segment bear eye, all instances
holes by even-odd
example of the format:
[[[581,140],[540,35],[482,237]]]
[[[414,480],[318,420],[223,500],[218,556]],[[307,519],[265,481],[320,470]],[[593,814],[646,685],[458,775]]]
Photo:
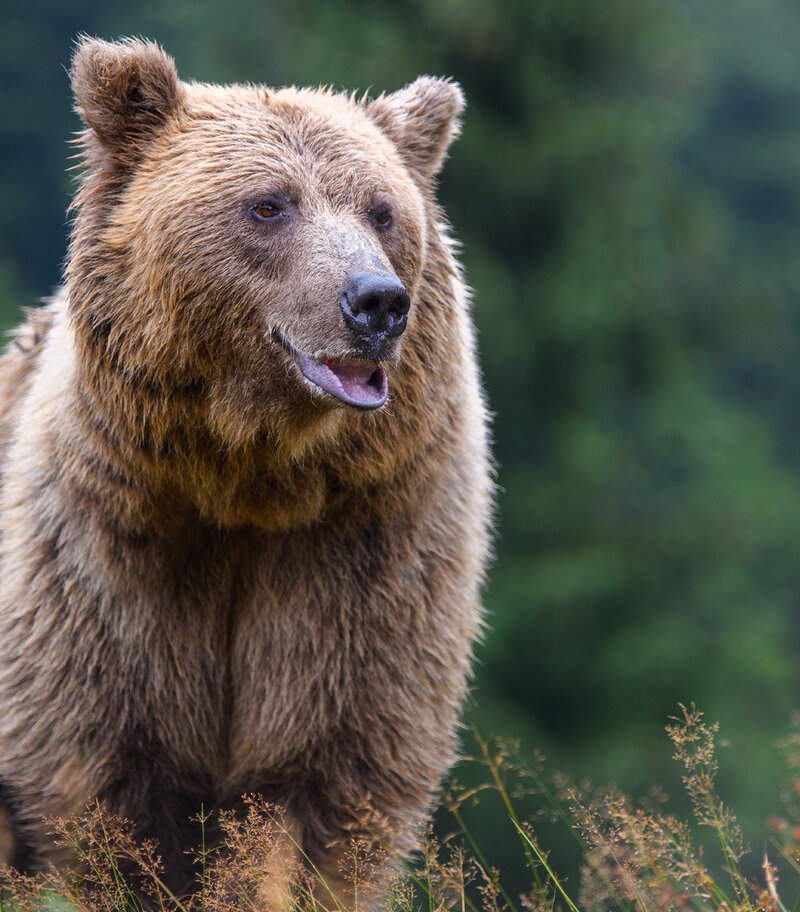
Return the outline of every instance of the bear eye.
[[[273,201],[260,201],[254,205],[252,210],[257,217],[262,220],[267,220],[275,218],[281,214],[280,208]]]
[[[391,207],[387,205],[382,205],[372,209],[370,213],[371,219],[375,225],[381,228],[386,228],[392,224],[393,218]]]

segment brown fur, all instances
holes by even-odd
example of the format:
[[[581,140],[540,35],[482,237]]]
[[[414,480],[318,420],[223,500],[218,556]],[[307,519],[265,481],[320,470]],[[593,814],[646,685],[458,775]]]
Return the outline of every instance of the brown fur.
[[[41,817],[79,812],[94,795],[160,842],[172,885],[188,886],[188,818],[204,804],[235,808],[243,792],[257,792],[287,808],[310,860],[332,879],[351,839],[367,837],[403,854],[412,848],[442,775],[453,760],[455,730],[479,622],[479,587],[486,557],[490,488],[484,413],[466,294],[432,190],[464,102],[456,85],[429,77],[369,103],[324,91],[179,83],[171,60],[156,46],[136,41],[111,44],[85,39],[76,53],[72,82],[85,130],[86,174],[78,197],[64,289],[44,310],[34,313],[0,363],[0,579],[0,781],[14,799],[16,836],[44,860],[60,860]],[[309,386],[273,330],[307,353],[348,356],[353,343],[336,304],[347,270],[376,267],[397,273],[412,297],[408,329],[386,366],[390,400],[376,412],[357,412]],[[277,191],[292,201],[292,223],[279,231],[263,230],[248,217],[247,200]],[[378,233],[366,217],[375,202],[390,202],[396,217],[390,230]]]

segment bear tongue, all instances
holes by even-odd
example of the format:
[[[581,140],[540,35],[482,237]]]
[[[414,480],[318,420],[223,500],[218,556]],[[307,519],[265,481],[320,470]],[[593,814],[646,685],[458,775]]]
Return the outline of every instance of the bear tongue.
[[[380,407],[385,403],[388,392],[387,376],[377,361],[363,361],[352,359],[339,359],[329,358],[324,361],[319,361],[298,351],[298,363],[305,377],[323,390],[346,404],[363,409],[372,409]]]

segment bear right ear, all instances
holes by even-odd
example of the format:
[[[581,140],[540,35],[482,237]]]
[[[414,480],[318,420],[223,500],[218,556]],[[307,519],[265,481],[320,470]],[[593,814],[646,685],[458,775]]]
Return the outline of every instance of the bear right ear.
[[[103,146],[124,161],[136,161],[152,136],[182,104],[184,93],[173,60],[155,43],[132,39],[111,43],[83,36],[79,41],[73,60],[71,76],[78,114]]]
[[[435,177],[442,165],[450,145],[460,132],[460,118],[465,106],[464,96],[459,84],[448,79],[421,77],[404,88],[389,95],[382,95],[366,104],[366,113],[394,142],[407,165],[426,183]]]

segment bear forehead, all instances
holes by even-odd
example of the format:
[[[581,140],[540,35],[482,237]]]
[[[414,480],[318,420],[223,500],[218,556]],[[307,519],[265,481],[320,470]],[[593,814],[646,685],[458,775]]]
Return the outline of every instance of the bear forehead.
[[[209,153],[226,153],[237,158],[242,167],[251,162],[259,167],[269,163],[288,174],[297,175],[298,171],[322,165],[329,179],[331,171],[355,172],[373,176],[383,184],[404,185],[411,179],[394,144],[365,113],[363,106],[346,96],[322,90],[288,88],[273,90],[258,86],[221,86],[187,83],[186,105],[174,121],[166,139],[168,145],[183,136],[207,143]],[[172,155],[178,151],[173,145]]]

